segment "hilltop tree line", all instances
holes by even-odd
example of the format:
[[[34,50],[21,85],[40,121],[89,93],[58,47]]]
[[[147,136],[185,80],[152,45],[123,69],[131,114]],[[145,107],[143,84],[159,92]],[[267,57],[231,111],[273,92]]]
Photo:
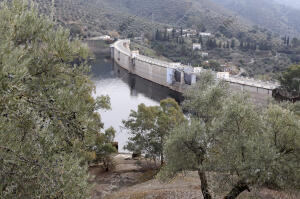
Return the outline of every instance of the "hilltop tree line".
[[[197,31],[196,35],[192,35],[191,37],[195,43],[196,42],[201,43],[202,46],[206,46],[207,49],[210,50],[217,48],[232,49],[239,49],[244,51],[255,50],[268,51],[277,49],[272,42],[271,36],[269,34],[267,39],[255,40],[248,38],[243,34],[240,35],[236,38],[230,39],[227,41],[219,40],[214,37],[203,38]],[[188,37],[188,33],[184,33],[183,27],[179,28],[172,28],[172,31],[168,32],[166,27],[164,30],[156,29],[154,37],[154,41],[175,41],[179,44],[184,44],[184,37]],[[282,46],[278,47],[286,47],[290,49],[294,49],[300,47],[300,40],[294,37],[291,40],[289,36],[282,37]],[[290,54],[293,52],[288,52],[286,53]]]
[[[215,49],[216,48],[233,49],[237,48],[241,50],[247,51],[252,50],[258,50],[267,51],[272,50],[273,46],[271,45],[273,44],[266,40],[258,41],[246,41],[242,39],[233,39],[223,42],[225,41],[219,40],[219,42],[216,38],[212,37],[207,37],[203,38],[197,31],[197,34],[190,37],[194,40],[192,41],[199,43],[203,46],[204,46],[209,50]],[[183,44],[185,39],[183,38],[188,37],[186,32],[184,35],[182,27],[178,30],[180,31],[176,31],[176,28],[173,28],[171,32],[169,32],[166,27],[163,31],[158,29],[157,29],[153,38],[154,41],[157,41],[172,42],[174,41],[179,44]],[[285,38],[284,43],[285,45],[289,46],[289,38]],[[293,42],[293,43],[298,45],[298,40],[294,37]]]

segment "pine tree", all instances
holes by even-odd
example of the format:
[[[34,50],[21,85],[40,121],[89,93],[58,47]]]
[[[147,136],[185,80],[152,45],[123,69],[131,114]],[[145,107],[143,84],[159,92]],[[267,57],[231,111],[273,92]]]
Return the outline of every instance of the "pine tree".
[[[251,49],[251,45],[250,42],[247,42],[246,49],[247,50]]]
[[[203,44],[203,40],[201,34],[199,37],[198,44],[199,42],[202,46]]]
[[[227,41],[226,48],[228,48],[229,50],[230,46],[229,41]]]
[[[180,36],[183,37],[183,28],[181,26],[180,31]]]
[[[235,47],[235,40],[233,40],[235,39],[231,40],[231,48],[234,49]]]
[[[161,34],[161,33],[157,28],[155,36],[155,40],[160,41],[162,39]]]
[[[244,42],[242,41],[240,41],[240,49],[243,49],[244,47]]]
[[[216,39],[214,39],[213,42],[213,48],[216,48],[218,46],[217,43]]]
[[[285,36],[284,39],[284,45],[286,45],[287,41],[287,36]]]
[[[176,35],[176,29],[174,27],[172,30],[172,39],[174,39]]]

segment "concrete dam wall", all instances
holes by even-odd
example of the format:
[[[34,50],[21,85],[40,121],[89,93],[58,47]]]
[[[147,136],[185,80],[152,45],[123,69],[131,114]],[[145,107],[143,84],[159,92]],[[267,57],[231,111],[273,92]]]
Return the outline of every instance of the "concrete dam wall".
[[[191,85],[195,84],[197,79],[197,74],[206,70],[200,68],[195,69],[189,66],[185,66],[179,63],[174,63],[166,62],[141,55],[139,55],[139,52],[130,50],[130,40],[119,40],[111,45],[111,57],[117,64],[131,73],[181,93]],[[249,93],[252,99],[257,102],[264,103],[268,101],[272,97],[272,93],[279,85],[274,83],[266,82],[259,81],[247,78],[235,77],[225,73],[214,73],[216,76],[216,78],[224,80],[230,83],[230,88],[234,91],[240,91]]]

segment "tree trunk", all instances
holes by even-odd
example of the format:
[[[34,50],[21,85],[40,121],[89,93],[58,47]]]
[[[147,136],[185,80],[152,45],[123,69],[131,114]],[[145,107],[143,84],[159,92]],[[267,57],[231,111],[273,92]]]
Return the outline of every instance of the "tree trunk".
[[[205,199],[212,199],[212,197],[210,193],[208,188],[208,184],[205,172],[204,172],[200,170],[198,170],[198,174],[201,182],[201,188],[202,194],[204,198]]]
[[[161,154],[161,166],[165,165],[164,164],[164,157],[162,152]]]
[[[232,189],[227,195],[224,199],[236,199],[240,194],[246,190],[248,190],[250,192],[249,186],[245,183],[241,181],[239,181]]]

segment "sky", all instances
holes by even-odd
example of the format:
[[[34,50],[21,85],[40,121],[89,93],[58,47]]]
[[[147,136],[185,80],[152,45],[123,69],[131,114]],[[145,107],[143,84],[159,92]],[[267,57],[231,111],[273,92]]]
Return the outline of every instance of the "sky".
[[[294,8],[300,8],[300,0],[275,0],[276,2],[282,4],[287,5]]]

